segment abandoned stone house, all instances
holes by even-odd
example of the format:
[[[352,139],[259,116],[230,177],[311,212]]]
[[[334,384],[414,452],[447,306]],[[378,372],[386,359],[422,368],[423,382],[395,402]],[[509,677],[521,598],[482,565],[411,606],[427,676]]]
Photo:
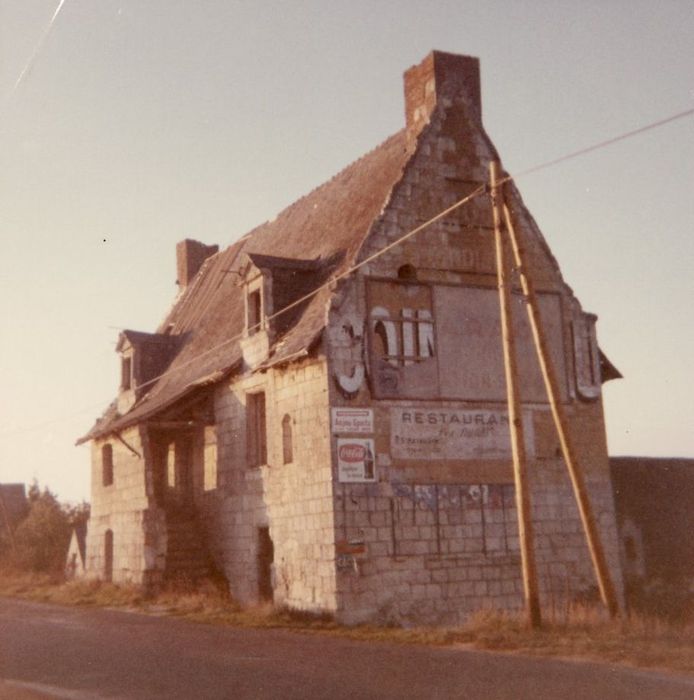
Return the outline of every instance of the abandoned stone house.
[[[89,576],[156,586],[179,575],[194,579],[214,569],[225,576],[233,597],[247,605],[266,598],[297,609],[332,613],[347,622],[378,618],[456,622],[484,605],[516,610],[523,601],[489,195],[479,196],[399,244],[383,249],[485,183],[496,150],[482,127],[478,59],[434,51],[404,74],[406,127],[303,198],[223,250],[187,239],[177,245],[178,296],[156,333],[123,331],[117,345],[123,375],[117,398],[83,439],[92,445],[92,506],[85,565]],[[513,184],[506,184],[506,196],[524,238],[560,383],[612,574],[619,590],[621,578],[600,386],[613,370],[596,345],[595,316],[583,311]],[[570,483],[561,458],[520,295],[516,295],[515,324],[541,589],[544,601],[590,593],[595,581]]]

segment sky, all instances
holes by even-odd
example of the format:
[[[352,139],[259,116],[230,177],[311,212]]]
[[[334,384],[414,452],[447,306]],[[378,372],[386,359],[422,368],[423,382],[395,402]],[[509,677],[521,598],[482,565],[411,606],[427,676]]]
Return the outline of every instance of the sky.
[[[187,237],[226,246],[324,181],[404,126],[402,72],[434,49],[477,56],[481,59],[483,122],[510,174],[694,107],[694,4],[689,0],[517,0],[513,1],[267,0],[65,0],[46,40],[41,41],[60,0],[0,0],[0,439],[0,482],[40,482],[70,502],[89,498],[89,448],[73,446],[117,393],[119,365],[114,346],[121,328],[154,331],[175,297],[175,243]],[[518,180],[517,184],[584,309],[598,314],[598,343],[625,377],[603,387],[610,454],[694,457],[691,395],[694,349],[694,118],[689,117]]]

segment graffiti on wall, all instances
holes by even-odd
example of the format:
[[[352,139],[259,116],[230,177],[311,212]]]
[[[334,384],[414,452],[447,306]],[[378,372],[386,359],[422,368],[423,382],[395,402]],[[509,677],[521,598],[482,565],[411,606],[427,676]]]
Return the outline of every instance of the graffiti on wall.
[[[518,550],[517,517],[515,507],[515,488],[513,484],[411,484],[393,483],[392,532],[392,548],[395,557],[419,554],[457,555],[470,554],[515,554]]]

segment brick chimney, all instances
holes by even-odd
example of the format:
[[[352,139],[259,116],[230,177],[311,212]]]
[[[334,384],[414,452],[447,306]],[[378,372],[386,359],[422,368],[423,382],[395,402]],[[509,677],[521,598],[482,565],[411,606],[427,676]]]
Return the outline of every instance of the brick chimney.
[[[197,273],[205,260],[219,251],[219,245],[213,245],[209,246],[194,240],[187,239],[178,243],[176,247],[177,265],[177,283],[182,290],[190,283]]]
[[[436,51],[432,51],[421,63],[408,69],[404,75],[404,83],[406,122],[408,138],[413,140],[428,122],[438,103],[444,98],[452,99],[461,96],[469,106],[470,116],[481,123],[481,99],[479,58]]]

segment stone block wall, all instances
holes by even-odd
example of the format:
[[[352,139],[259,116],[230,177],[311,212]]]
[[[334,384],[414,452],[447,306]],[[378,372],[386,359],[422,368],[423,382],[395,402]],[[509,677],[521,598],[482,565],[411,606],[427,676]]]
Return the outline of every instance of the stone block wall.
[[[332,480],[329,433],[329,407],[325,360],[314,359],[233,381],[218,390],[215,397],[215,412],[217,425],[218,489],[199,495],[199,503],[208,542],[218,564],[228,578],[232,594],[243,604],[258,602],[259,590],[258,558],[259,528],[267,527],[274,546],[273,585],[275,602],[301,609],[320,611],[335,609],[334,533],[332,514]],[[267,464],[254,468],[247,467],[246,395],[258,391],[265,392],[267,440]],[[292,460],[284,464],[282,421],[287,414],[290,419],[292,438]]]
[[[461,455],[438,444],[428,454],[422,446],[409,459],[398,452],[392,416],[402,410],[422,411],[424,424],[430,412],[475,413],[503,420],[507,406],[497,376],[489,386],[494,399],[466,399],[463,389],[458,400],[437,399],[427,384],[416,386],[416,362],[422,363],[421,377],[426,377],[424,363],[459,364],[464,360],[442,356],[441,319],[434,318],[436,359],[375,361],[374,305],[388,308],[388,298],[374,300],[378,291],[389,287],[371,280],[398,280],[405,265],[413,283],[446,290],[445,298],[456,299],[454,289],[495,290],[496,278],[490,197],[485,193],[363,267],[353,281],[343,284],[334,300],[327,336],[330,373],[339,381],[331,387],[331,407],[372,408],[374,417],[373,438],[378,472],[374,483],[336,483],[334,503],[336,527],[339,617],[351,623],[371,619],[450,624],[463,621],[475,610],[487,607],[513,610],[522,607],[522,583],[509,437],[495,441],[488,457],[465,455],[466,442],[458,439]],[[623,590],[599,382],[576,350],[575,328],[587,327],[587,317],[565,282],[543,237],[512,186],[507,199],[524,242],[529,271],[537,289],[555,303],[551,340],[565,407],[613,580],[620,599]],[[544,610],[560,614],[571,600],[597,598],[596,581],[572,489],[537,368],[523,356],[534,376],[523,379],[524,413],[539,582]],[[474,105],[445,96],[418,138],[417,148],[380,219],[376,221],[360,255],[365,259],[485,183],[494,147],[476,122]],[[385,382],[381,384],[393,398],[375,398],[383,366],[405,389],[402,398]],[[407,319],[413,319],[426,294],[412,286]],[[392,332],[405,348],[405,333],[398,324],[403,316],[390,315]],[[490,365],[486,356],[467,358],[470,374]],[[444,396],[453,397],[450,374],[438,378]],[[499,323],[498,316],[480,320],[481,335]],[[534,354],[534,347],[526,340],[517,352]],[[518,303],[513,314],[526,316],[523,304]],[[336,440],[333,436],[333,455],[336,462]],[[579,371],[584,386],[577,387]]]
[[[86,575],[91,578],[103,579],[106,571],[105,550],[106,531],[113,532],[113,554],[112,581],[122,583],[146,583],[145,570],[156,566],[150,547],[150,537],[146,534],[151,517],[145,482],[145,459],[146,441],[142,440],[140,428],[132,428],[122,432],[122,441],[115,438],[92,441],[92,501],[86,548]],[[111,446],[112,452],[113,474],[112,484],[104,485],[102,447],[107,444]]]

